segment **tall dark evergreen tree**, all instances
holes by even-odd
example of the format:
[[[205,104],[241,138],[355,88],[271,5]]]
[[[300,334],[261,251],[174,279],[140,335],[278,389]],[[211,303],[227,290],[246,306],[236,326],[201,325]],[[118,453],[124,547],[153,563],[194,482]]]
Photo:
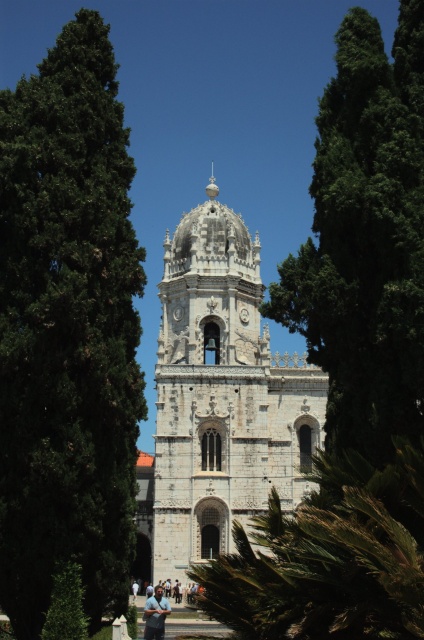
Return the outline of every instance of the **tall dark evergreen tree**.
[[[405,1],[401,3],[400,21],[395,41],[395,74],[385,54],[378,22],[363,9],[355,8],[348,13],[337,34],[337,76],[328,85],[320,102],[314,174],[310,192],[315,201],[314,231],[318,244],[310,239],[301,247],[297,258],[291,256],[279,266],[280,282],[270,286],[271,301],[263,306],[265,315],[306,336],[310,361],[321,366],[330,374],[330,389],[326,423],[327,447],[338,453],[351,445],[378,465],[393,457],[391,434],[407,434],[415,440],[424,430],[424,305],[423,179],[424,153],[422,133],[424,112],[420,106],[424,78],[421,43],[424,31],[423,9],[419,2]]]
[[[20,80],[15,92],[0,93],[1,184],[0,200],[0,605],[9,616],[19,640],[38,638],[49,606],[54,567],[67,560],[81,564],[86,611],[94,628],[107,610],[123,613],[128,603],[128,572],[134,547],[135,467],[138,421],[146,417],[143,377],[134,358],[142,330],[132,296],[142,296],[146,277],[139,261],[144,261],[144,250],[139,247],[129,216],[132,205],[127,194],[136,169],[127,152],[129,131],[123,127],[123,105],[117,101],[116,65],[107,27],[97,12],[82,9],[65,28],[39,68],[39,75]]]

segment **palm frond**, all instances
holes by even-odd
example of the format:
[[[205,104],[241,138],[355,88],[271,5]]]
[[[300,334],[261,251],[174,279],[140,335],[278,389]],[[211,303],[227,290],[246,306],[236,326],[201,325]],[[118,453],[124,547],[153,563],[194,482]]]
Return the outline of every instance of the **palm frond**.
[[[417,554],[417,545],[416,541],[407,529],[399,522],[394,519],[387,510],[381,501],[375,499],[362,490],[354,487],[347,487],[345,490],[345,503],[351,508],[355,509],[368,516],[384,532],[391,542],[390,546],[386,544],[384,545],[392,554],[396,548],[396,561],[405,563],[410,567],[419,568],[419,560]]]

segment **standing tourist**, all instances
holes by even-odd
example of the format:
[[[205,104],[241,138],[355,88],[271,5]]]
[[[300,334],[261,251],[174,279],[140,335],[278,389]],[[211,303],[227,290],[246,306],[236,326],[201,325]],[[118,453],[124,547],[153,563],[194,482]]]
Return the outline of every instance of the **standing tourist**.
[[[162,586],[157,585],[154,590],[154,596],[151,596],[146,602],[144,613],[146,620],[146,627],[144,635],[145,640],[163,640],[165,633],[165,624],[166,616],[171,613],[171,608],[168,600],[163,595],[164,590]]]
[[[180,588],[178,580],[176,580],[173,590],[173,595],[175,600],[175,604],[177,604],[179,603],[180,593]]]

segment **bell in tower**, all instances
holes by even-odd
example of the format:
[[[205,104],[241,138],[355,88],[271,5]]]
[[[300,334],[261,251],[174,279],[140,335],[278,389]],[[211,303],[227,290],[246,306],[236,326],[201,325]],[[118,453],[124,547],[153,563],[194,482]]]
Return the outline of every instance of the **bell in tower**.
[[[209,322],[205,325],[204,332],[204,364],[220,365],[220,330],[218,325],[214,322]]]

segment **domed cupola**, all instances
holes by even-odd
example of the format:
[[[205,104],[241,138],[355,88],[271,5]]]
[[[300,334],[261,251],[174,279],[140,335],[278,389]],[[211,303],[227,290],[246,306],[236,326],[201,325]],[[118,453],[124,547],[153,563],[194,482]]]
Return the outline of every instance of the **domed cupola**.
[[[248,230],[241,216],[228,207],[215,200],[219,193],[219,189],[213,176],[205,190],[210,199],[192,209],[189,213],[183,215],[171,242],[168,233],[165,239],[165,280],[169,270],[169,277],[175,277],[188,272],[203,273],[229,273],[233,272],[249,280],[255,280],[258,276],[260,245],[257,235],[253,244]]]

